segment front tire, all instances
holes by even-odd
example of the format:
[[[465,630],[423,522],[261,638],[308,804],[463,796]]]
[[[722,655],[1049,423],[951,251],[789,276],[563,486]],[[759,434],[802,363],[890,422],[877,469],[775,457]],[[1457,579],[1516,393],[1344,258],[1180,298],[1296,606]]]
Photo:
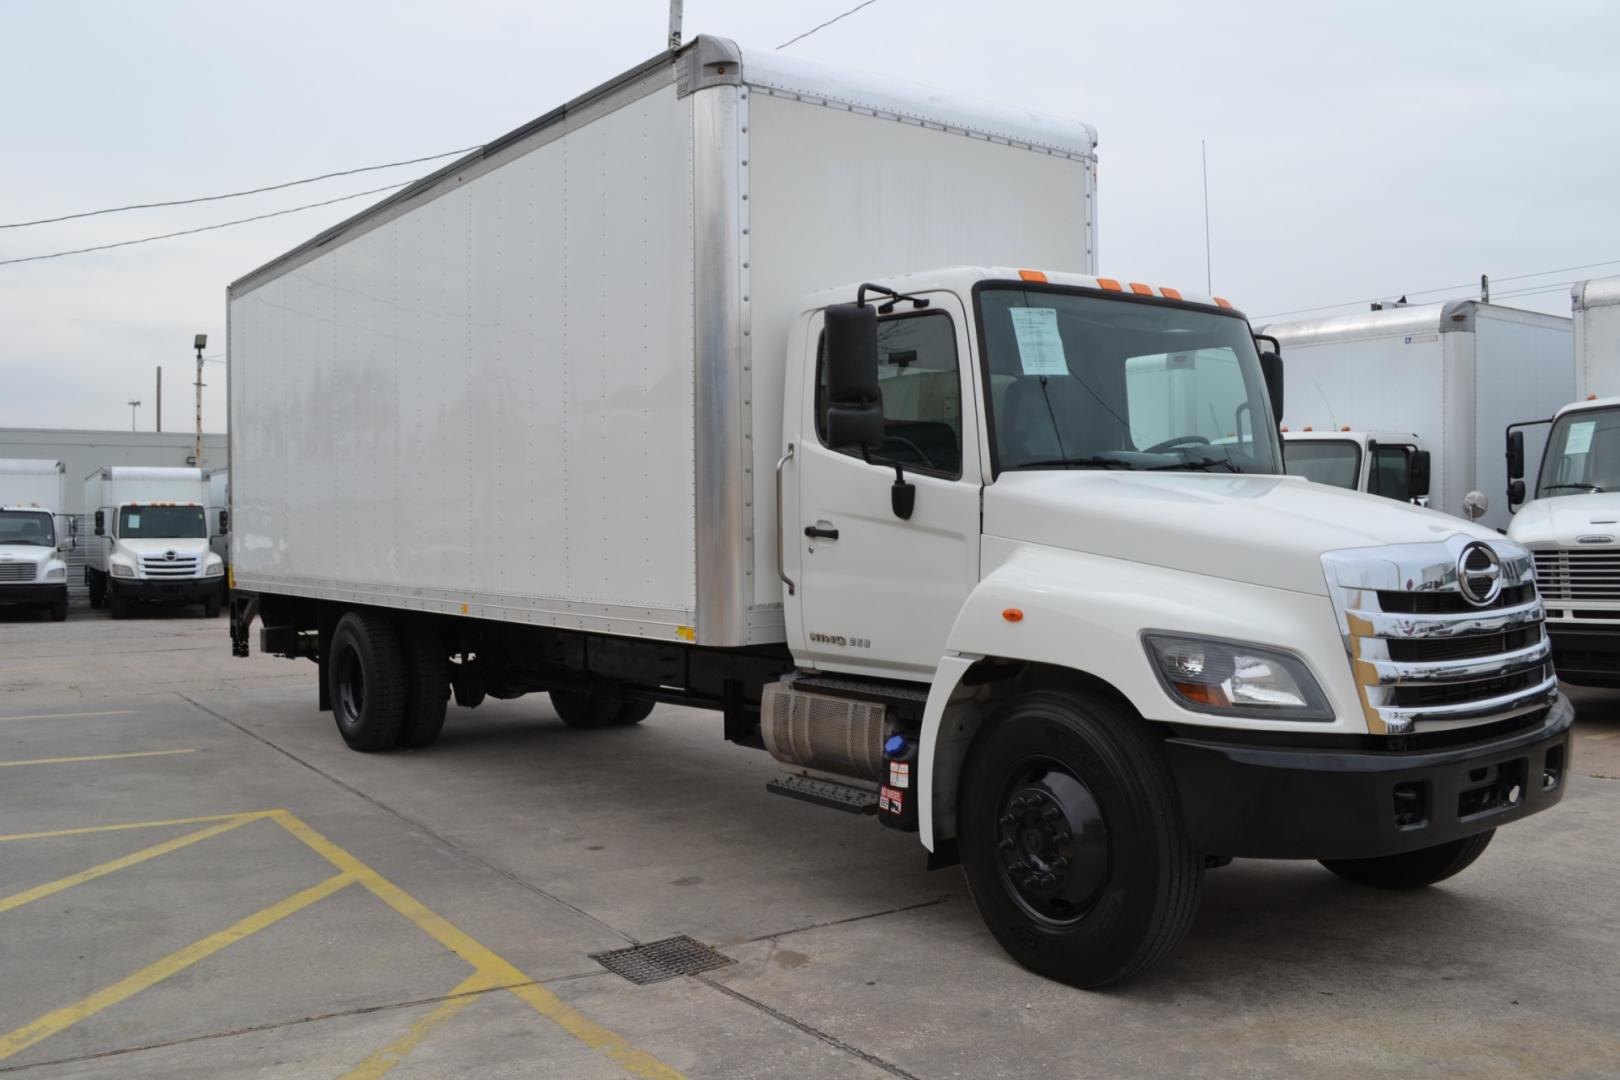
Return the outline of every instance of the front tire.
[[[204,599],[203,604],[205,618],[216,618],[220,615],[222,608],[222,603],[221,598],[217,593]]]
[[[1475,862],[1489,844],[1494,834],[1494,829],[1457,840],[1401,854],[1364,859],[1320,860],[1323,866],[1340,877],[1365,885],[1392,890],[1411,890],[1425,887],[1454,876]]]
[[[110,617],[115,620],[124,619],[129,614],[129,602],[115,591],[109,588],[106,594],[105,601]]]
[[[404,720],[409,686],[404,652],[392,622],[373,611],[349,611],[339,621],[333,633],[327,666],[329,696],[339,732],[350,749],[370,753],[395,746]]]
[[[65,596],[50,605],[49,610],[51,621],[58,622],[62,622],[66,620],[68,608],[68,602]]]
[[[1095,988],[1127,978],[1158,962],[1182,940],[1197,912],[1204,862],[1185,832],[1175,787],[1159,747],[1135,712],[1097,694],[1041,691],[1018,698],[975,739],[964,774],[958,810],[959,845],[970,893],[993,935],[1016,961],[1038,974],[1082,988]]]

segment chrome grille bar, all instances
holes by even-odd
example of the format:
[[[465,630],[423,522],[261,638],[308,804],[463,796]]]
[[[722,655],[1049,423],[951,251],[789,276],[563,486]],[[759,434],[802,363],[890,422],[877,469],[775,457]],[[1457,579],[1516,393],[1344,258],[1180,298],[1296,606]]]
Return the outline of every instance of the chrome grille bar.
[[[1476,681],[1519,674],[1545,665],[1551,654],[1550,641],[1544,637],[1531,646],[1498,654],[1474,661],[1449,661],[1417,662],[1357,659],[1357,667],[1365,674],[1370,675],[1372,684],[1380,686],[1423,685]]]
[[[1529,602],[1515,607],[1491,611],[1487,613],[1428,614],[1387,613],[1374,610],[1351,610],[1346,613],[1351,622],[1351,630],[1356,636],[1389,639],[1441,639],[1503,632],[1542,623],[1544,617],[1543,604],[1539,597]]]

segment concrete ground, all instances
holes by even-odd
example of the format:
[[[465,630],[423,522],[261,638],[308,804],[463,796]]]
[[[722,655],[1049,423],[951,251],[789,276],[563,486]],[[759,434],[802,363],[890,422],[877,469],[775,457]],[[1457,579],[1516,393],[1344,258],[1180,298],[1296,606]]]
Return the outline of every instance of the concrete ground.
[[[1503,831],[1470,872],[1419,895],[1393,895],[1345,884],[1313,864],[1239,862],[1209,874],[1201,916],[1180,952],[1143,978],[1101,994],[1076,991],[1030,976],[1008,960],[983,928],[955,870],[928,873],[913,838],[764,792],[772,761],[722,742],[718,716],[666,707],[636,728],[579,733],[562,727],[541,697],[452,712],[444,738],[431,750],[366,756],[347,751],[315,702],[314,665],[265,657],[230,658],[224,622],[180,612],[118,622],[79,608],[64,625],[0,614],[0,1073],[36,1077],[446,1077],[746,1077],[1481,1076],[1594,1077],[1620,1074],[1620,694],[1574,690],[1581,717],[1571,790],[1560,808]],[[601,968],[589,955],[684,933],[736,961],[704,974],[639,987]]]

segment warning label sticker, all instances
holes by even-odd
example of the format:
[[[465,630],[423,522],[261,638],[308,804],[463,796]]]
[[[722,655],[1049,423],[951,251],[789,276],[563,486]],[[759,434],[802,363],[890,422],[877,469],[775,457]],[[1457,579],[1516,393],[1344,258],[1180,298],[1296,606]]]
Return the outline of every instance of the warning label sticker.
[[[880,790],[879,811],[895,814],[902,814],[904,810],[904,792],[888,786],[882,786]]]
[[[889,766],[889,782],[891,786],[898,788],[909,788],[911,773],[911,764],[907,762],[890,761]]]

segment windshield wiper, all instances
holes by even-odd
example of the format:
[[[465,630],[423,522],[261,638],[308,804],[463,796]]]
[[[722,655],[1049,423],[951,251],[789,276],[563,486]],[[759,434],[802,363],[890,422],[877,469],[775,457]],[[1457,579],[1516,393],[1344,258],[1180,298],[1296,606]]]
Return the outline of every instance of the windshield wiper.
[[[1555,484],[1547,485],[1542,488],[1542,492],[1564,489],[1578,490],[1597,493],[1604,490],[1601,486],[1583,482],[1566,482]]]
[[[1117,459],[1099,456],[1084,457],[1044,459],[1020,463],[1011,467],[1015,470],[1052,467],[1093,467],[1100,468],[1133,469],[1130,463]]]
[[[1148,467],[1145,471],[1173,471],[1189,469],[1202,469],[1217,468],[1234,473],[1238,473],[1242,471],[1233,464],[1230,459],[1218,459],[1209,457],[1190,458],[1185,461],[1171,464]]]

